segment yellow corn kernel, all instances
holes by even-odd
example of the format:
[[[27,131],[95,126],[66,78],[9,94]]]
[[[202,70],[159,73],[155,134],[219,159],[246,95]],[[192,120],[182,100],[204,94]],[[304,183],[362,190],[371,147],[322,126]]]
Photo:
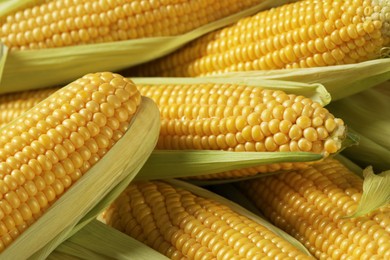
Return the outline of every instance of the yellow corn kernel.
[[[166,149],[181,150],[188,149],[221,150],[241,152],[247,151],[256,152],[303,151],[308,152],[321,153],[327,156],[339,150],[345,134],[345,127],[342,120],[334,117],[329,111],[310,99],[281,91],[258,88],[245,85],[223,84],[167,85],[145,85],[139,84],[141,94],[154,100],[160,109],[161,121],[161,131],[156,149]],[[197,178],[227,178],[247,176],[259,173],[305,167],[308,163],[280,163],[196,177]]]
[[[96,43],[117,41],[148,37],[171,36],[182,34],[211,22],[236,13],[259,3],[259,1],[251,0],[240,1],[236,0],[224,1],[206,1],[190,0],[184,1],[168,0],[163,2],[151,0],[138,0],[126,1],[122,0],[110,1],[102,1],[92,0],[80,1],[52,0],[31,7],[25,8],[7,16],[0,21],[0,40],[12,50],[21,50],[60,47],[92,43]]]
[[[208,34],[190,43],[173,53],[154,61],[129,70],[129,75],[146,76],[203,76],[236,71],[265,70],[315,67],[355,63],[379,57],[381,49],[390,44],[390,11],[388,1],[368,0],[332,0],[328,1],[308,0],[303,0],[261,12],[254,16],[242,19],[231,26]]]
[[[57,199],[110,149],[113,145],[124,133],[141,100],[141,96],[136,87],[131,81],[117,74],[106,72],[102,73],[88,74],[57,91],[49,97],[35,106],[13,121],[0,128],[0,252],[16,239],[21,233],[38,219]],[[115,104],[109,100],[119,100]],[[108,124],[114,121],[118,124]],[[46,95],[51,92],[45,91]]]
[[[161,121],[161,131],[156,149],[191,150],[221,150],[241,152],[281,152],[298,151],[322,153],[325,157],[340,150],[345,134],[345,126],[341,119],[336,118],[318,103],[304,97],[286,93],[282,91],[265,89],[245,85],[223,84],[167,85],[146,85],[138,84],[141,94],[154,100],[160,109]],[[260,173],[306,167],[308,163],[289,163],[288,162],[261,166],[202,176],[193,178],[230,178],[254,175]]]
[[[56,91],[58,88],[51,88],[43,90],[37,91],[35,90],[15,93],[0,95],[0,128],[22,114],[24,112],[31,108]]]
[[[228,207],[213,200],[201,197],[181,188],[176,188],[163,182],[143,182],[131,184],[111,205],[102,215],[102,221],[124,233],[144,243],[172,259],[312,259],[265,227],[248,218],[237,213]]]
[[[390,207],[386,206],[366,216],[350,219],[342,217],[353,214],[357,208],[362,194],[362,179],[353,173],[338,161],[334,159],[327,159],[323,162],[314,164],[307,169],[287,172],[276,175],[243,182],[238,185],[243,193],[276,225],[300,241],[313,255],[319,259],[390,259]]]

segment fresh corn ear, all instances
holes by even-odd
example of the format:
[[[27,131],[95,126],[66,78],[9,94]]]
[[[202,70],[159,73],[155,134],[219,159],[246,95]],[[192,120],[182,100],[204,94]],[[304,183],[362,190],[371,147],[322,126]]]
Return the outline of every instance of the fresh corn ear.
[[[161,118],[161,129],[157,149],[182,150],[222,150],[234,152],[296,152],[303,151],[323,154],[325,157],[338,151],[342,145],[342,141],[345,136],[345,127],[342,119],[336,118],[318,103],[304,97],[286,93],[282,91],[266,89],[239,84],[205,84],[183,85],[138,85],[142,95],[152,98],[159,106]],[[198,178],[227,178],[247,176],[266,172],[290,169],[296,167],[306,167],[305,163],[293,163],[288,162],[226,172],[220,174],[208,175]]]
[[[288,172],[277,175],[240,183],[240,188],[264,214],[268,218],[277,226],[296,238],[318,259],[390,259],[390,212],[388,187],[390,178],[389,172],[384,176],[366,176],[372,179],[368,182],[364,181],[335,159],[328,159],[321,163],[315,164],[308,169]],[[367,196],[370,197],[371,203],[380,200],[383,206],[375,211],[369,210],[369,214],[363,215],[357,213],[356,218],[347,218],[360,210],[359,202],[367,203]],[[377,183],[382,184],[380,188]]]
[[[36,222],[69,190],[98,162],[125,133],[141,101],[141,96],[135,85],[130,81],[117,74],[105,73],[89,74],[73,82],[59,90],[15,120],[7,124],[0,129],[0,234],[0,252],[2,252],[32,225]]]
[[[200,196],[183,188],[176,187],[170,184],[156,181],[157,182],[142,182],[131,184],[100,217],[103,222],[127,234],[148,245],[171,259],[312,259],[310,257],[276,234],[272,229],[253,220],[225,205],[217,200]]]
[[[72,81],[92,71],[117,71],[161,57],[172,52],[181,46],[207,33],[231,24],[242,18],[266,9],[283,4],[292,0],[263,0],[259,1],[247,0],[211,1],[185,0],[181,1],[171,0],[166,1],[152,0],[107,1],[103,0],[71,1],[36,0],[0,0],[0,7],[0,39],[0,75],[2,70],[2,64],[6,64],[0,85],[0,93],[15,92],[53,86],[59,86]],[[56,48],[40,48],[52,46],[54,44],[65,46],[60,50]],[[11,51],[23,48],[39,48],[26,51]],[[136,37],[128,40],[121,40],[129,36]],[[176,34],[171,36],[160,36],[167,33]],[[184,29],[189,31],[179,34]],[[19,77],[22,70],[24,77]]]
[[[287,94],[283,91],[267,89],[240,84],[207,83],[203,84],[146,84],[141,81],[137,83],[141,94],[154,100],[160,109],[161,123],[161,129],[158,143],[156,148],[162,150],[222,150],[234,152],[311,152],[321,154],[325,157],[340,150],[346,131],[342,119],[336,118],[318,103],[301,95]],[[260,173],[306,167],[308,163],[302,162],[286,162],[266,165],[195,177],[199,178],[232,178],[255,175]]]
[[[12,50],[22,50],[61,47],[84,44],[108,42],[150,37],[171,36],[183,34],[204,25],[255,5],[259,1],[251,0],[238,1],[234,0],[225,1],[201,2],[192,0],[186,1],[175,1],[171,0],[162,2],[150,0],[144,1],[100,1],[94,0],[80,1],[52,0],[30,7],[21,10],[4,17],[0,23],[0,40]]]
[[[231,26],[208,34],[188,44],[174,53],[152,62],[129,70],[129,75],[156,76],[203,76],[224,73],[234,71],[267,70],[314,67],[356,63],[380,57],[382,48],[390,44],[390,2],[386,0],[359,0],[347,1],[333,0],[327,1],[305,0],[261,12],[254,16],[242,19]]]

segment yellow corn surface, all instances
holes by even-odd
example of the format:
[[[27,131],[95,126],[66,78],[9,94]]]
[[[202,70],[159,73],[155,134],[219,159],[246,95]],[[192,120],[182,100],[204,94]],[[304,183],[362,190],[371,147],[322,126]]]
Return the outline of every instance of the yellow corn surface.
[[[345,135],[346,129],[342,120],[333,116],[329,111],[318,103],[299,95],[289,94],[279,90],[272,90],[244,85],[230,84],[156,85],[145,85],[139,84],[141,94],[154,100],[160,109],[161,121],[161,129],[157,149],[184,150],[222,150],[236,152],[294,152],[298,151],[320,153],[327,156],[340,150]],[[231,178],[255,175],[259,173],[271,172],[306,167],[309,163],[292,163],[286,162],[242,169],[201,176],[195,178]],[[15,101],[16,108],[22,106],[17,94],[11,94]],[[0,113],[7,115],[11,114],[6,109]],[[41,96],[43,90],[37,90],[37,96]],[[6,105],[10,110],[12,100]]]
[[[362,194],[363,180],[348,169],[338,161],[334,159],[328,159],[321,163],[315,164],[305,170],[290,171],[276,175],[243,182],[238,185],[241,189],[265,215],[276,225],[293,236],[306,246],[311,253],[319,259],[375,259],[379,260],[390,259],[390,206],[386,206],[368,215],[350,219],[345,217],[353,214],[357,208]]]
[[[312,259],[265,227],[250,219],[234,211],[228,207],[216,201],[198,196],[182,188],[176,188],[166,183],[157,181],[155,182],[143,182],[131,184],[102,215],[103,222],[131,236],[153,248],[171,259]]]
[[[59,90],[43,101],[0,129],[0,252],[13,242],[17,237],[42,216],[49,207],[60,197],[97,162],[114,144],[125,132],[141,100],[141,96],[135,85],[129,80],[117,74],[106,72],[86,75]]]
[[[212,32],[186,45],[177,51],[159,59],[129,70],[128,74],[134,76],[163,76],[190,77],[218,74],[235,71],[267,70],[315,67],[356,63],[380,57],[382,48],[390,44],[390,10],[388,1],[366,0],[328,0],[324,1],[312,0],[303,0],[261,12],[251,17],[244,18],[229,27]]]
[[[251,0],[229,0],[225,1],[187,0],[180,1],[174,0],[161,1],[151,0],[117,0],[113,1],[97,0],[70,1],[66,0],[53,0],[20,10],[7,16],[0,20],[0,40],[12,50],[21,50],[60,47],[93,43],[110,42],[149,37],[172,36],[186,33],[201,26],[236,13],[259,3],[259,1]]]

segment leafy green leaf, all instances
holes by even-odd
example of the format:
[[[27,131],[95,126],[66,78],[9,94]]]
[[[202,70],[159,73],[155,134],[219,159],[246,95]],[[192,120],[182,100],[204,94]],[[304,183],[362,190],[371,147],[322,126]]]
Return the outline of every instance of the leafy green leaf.
[[[390,79],[390,58],[383,58],[354,64],[298,69],[292,69],[260,71],[232,72],[216,76],[223,77],[242,77],[255,80],[258,79],[263,79],[284,80],[311,83],[318,83],[323,84],[330,93],[333,101],[349,96],[370,88],[380,83]]]

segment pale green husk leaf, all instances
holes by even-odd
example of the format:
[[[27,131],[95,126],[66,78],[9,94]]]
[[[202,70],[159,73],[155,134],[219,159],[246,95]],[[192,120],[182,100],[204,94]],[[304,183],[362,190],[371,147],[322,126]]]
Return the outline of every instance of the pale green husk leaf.
[[[15,240],[0,256],[4,259],[44,259],[63,241],[90,221],[118,195],[128,184],[138,172],[152,151],[157,141],[160,126],[159,113],[157,106],[149,99],[143,97],[141,106],[140,106],[126,133],[95,166],[94,166],[61,197],[32,225]]]
[[[166,182],[178,188],[182,188],[195,194],[202,197],[210,199],[229,207],[234,211],[262,225],[270,230],[287,241],[306,254],[311,255],[307,249],[297,240],[285,232],[273,225],[269,222],[257,215],[251,212],[237,204],[223,197],[202,188],[183,181],[175,180],[166,180]]]
[[[311,83],[322,83],[330,93],[333,101],[349,96],[367,89],[386,81],[390,79],[390,58],[383,58],[354,64],[298,69],[271,70],[265,71],[232,72],[220,75],[220,77],[242,77],[252,79],[267,79],[284,80]]]
[[[390,130],[390,113],[386,112],[390,110],[390,96],[385,94],[380,90],[375,87],[354,95],[332,103],[327,107],[334,115],[343,119],[345,123],[359,135],[360,139],[359,145],[350,147],[343,151],[344,154],[358,163],[363,167],[371,165],[378,171],[382,171],[390,169],[390,140],[389,136]],[[386,87],[390,88],[390,83],[387,83]]]
[[[8,55],[0,85],[0,93],[12,92],[58,85],[62,85],[66,83],[74,80],[92,71],[118,71],[131,66],[152,60],[165,55],[180,47],[186,43],[214,30],[224,27],[240,19],[254,14],[262,10],[283,4],[292,1],[284,0],[264,0],[256,6],[200,27],[183,35],[168,37],[155,37],[107,43],[92,44],[58,48],[12,52]],[[12,5],[3,10],[3,13],[9,12],[14,7]],[[7,0],[11,2],[18,2],[18,0]]]
[[[358,217],[363,215],[368,214],[377,209],[383,206],[389,205],[390,201],[390,170],[385,171],[379,174],[374,174],[372,167],[367,167],[363,172],[364,179],[363,186],[363,192],[358,208],[354,214],[349,217]]]
[[[8,52],[8,48],[0,43],[0,81],[1,83],[3,71],[5,64]]]
[[[135,84],[144,85],[174,84],[176,85],[185,84],[241,84],[251,86],[284,91],[289,94],[301,95],[311,99],[316,102],[324,106],[330,103],[331,97],[329,93],[323,85],[316,83],[310,84],[298,82],[277,80],[270,80],[259,78],[251,78],[235,77],[223,78],[219,77],[187,78],[174,77],[154,78],[151,77],[147,78],[138,78],[130,78]]]
[[[365,166],[371,165],[378,171],[382,171],[390,168],[390,160],[389,162],[390,154],[390,150],[384,147],[379,143],[375,142],[363,135],[359,135],[360,139],[358,145],[349,147],[342,151],[342,154],[351,159],[362,167],[367,167]]]
[[[286,162],[302,162],[317,161],[324,157],[320,154],[305,152],[235,152],[207,150],[155,150],[151,155],[139,173],[135,178],[137,180],[145,180],[162,179],[190,177],[223,172],[238,169],[268,164]]]
[[[295,162],[313,162],[318,161],[324,158],[322,154],[318,154],[309,152],[235,152],[215,150],[154,150],[151,155],[135,179],[138,180],[153,180],[158,179],[181,178],[198,176],[223,172],[245,168],[276,163]],[[278,172],[264,173],[252,176],[225,179],[205,180],[190,180],[191,183],[202,186],[220,184],[246,180],[277,174]],[[350,145],[355,145],[357,141],[354,135],[347,133],[347,136],[342,145],[342,149]]]
[[[156,260],[164,260],[168,258],[148,246],[129,236],[95,219],[88,224],[83,228],[57,247],[48,258],[49,259],[55,260],[62,256],[66,257],[70,256],[88,260],[91,259],[114,259],[118,260],[133,259],[147,260],[151,259]]]

